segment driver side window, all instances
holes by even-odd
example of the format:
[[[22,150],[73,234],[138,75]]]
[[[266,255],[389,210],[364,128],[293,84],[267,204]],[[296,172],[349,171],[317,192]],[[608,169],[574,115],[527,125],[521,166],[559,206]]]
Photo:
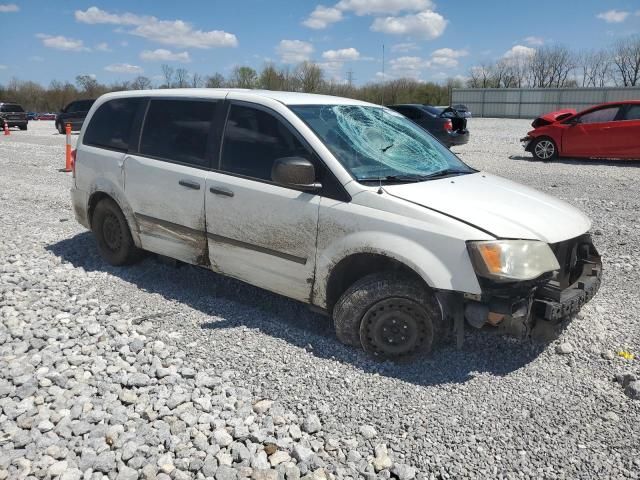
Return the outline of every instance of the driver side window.
[[[271,171],[275,160],[285,157],[301,157],[313,162],[313,157],[308,150],[283,122],[275,116],[261,109],[240,105],[232,104],[228,117],[224,133],[222,151],[221,170],[263,180],[271,181]]]
[[[615,120],[620,108],[618,105],[613,107],[608,107],[600,109],[584,114],[579,117],[579,123],[586,124],[597,123],[610,122]]]

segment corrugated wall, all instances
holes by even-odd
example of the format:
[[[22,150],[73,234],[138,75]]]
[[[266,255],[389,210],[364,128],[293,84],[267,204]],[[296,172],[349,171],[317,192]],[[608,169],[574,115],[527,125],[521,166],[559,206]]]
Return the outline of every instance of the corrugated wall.
[[[612,87],[608,88],[527,89],[453,89],[451,104],[465,104],[475,117],[514,118],[534,118],[544,113],[565,108],[573,108],[579,111],[600,103],[624,100],[640,100],[640,87],[633,87],[621,88]]]

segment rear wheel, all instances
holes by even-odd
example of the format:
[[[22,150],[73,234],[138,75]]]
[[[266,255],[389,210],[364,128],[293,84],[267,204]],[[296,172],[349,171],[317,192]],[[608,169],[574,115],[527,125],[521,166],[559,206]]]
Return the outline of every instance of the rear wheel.
[[[558,157],[558,153],[557,146],[553,140],[547,137],[543,137],[534,141],[531,150],[535,158],[542,161],[550,161]]]
[[[112,199],[103,199],[96,205],[92,218],[92,229],[95,235],[99,252],[102,258],[112,265],[117,266],[133,264],[141,258],[142,251],[135,246],[126,219],[117,204]]]
[[[23,130],[27,130],[27,125],[23,125],[18,127],[20,128],[18,129]]]
[[[334,307],[333,315],[338,339],[344,343],[361,347],[370,354],[380,358],[400,358],[421,352],[426,353],[443,337],[443,320],[435,298],[420,282],[409,277],[393,273],[377,273],[362,278],[353,285],[343,294]]]

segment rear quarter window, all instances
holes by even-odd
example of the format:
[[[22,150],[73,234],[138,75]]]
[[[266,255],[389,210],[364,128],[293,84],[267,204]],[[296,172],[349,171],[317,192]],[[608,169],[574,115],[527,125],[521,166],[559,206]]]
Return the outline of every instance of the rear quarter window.
[[[128,150],[133,125],[138,109],[147,100],[143,98],[125,98],[111,100],[106,102],[99,107],[92,117],[83,138],[83,144],[88,145],[116,150],[124,152]]]

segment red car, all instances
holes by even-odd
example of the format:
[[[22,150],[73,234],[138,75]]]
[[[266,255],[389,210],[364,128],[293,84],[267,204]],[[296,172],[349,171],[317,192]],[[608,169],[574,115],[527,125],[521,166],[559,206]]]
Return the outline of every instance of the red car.
[[[574,110],[567,109],[549,113],[537,118],[531,125],[535,128],[522,139],[526,151],[531,152],[536,159],[548,161],[558,157],[614,158],[619,159],[640,159],[640,100],[633,100],[601,104],[578,113]]]

